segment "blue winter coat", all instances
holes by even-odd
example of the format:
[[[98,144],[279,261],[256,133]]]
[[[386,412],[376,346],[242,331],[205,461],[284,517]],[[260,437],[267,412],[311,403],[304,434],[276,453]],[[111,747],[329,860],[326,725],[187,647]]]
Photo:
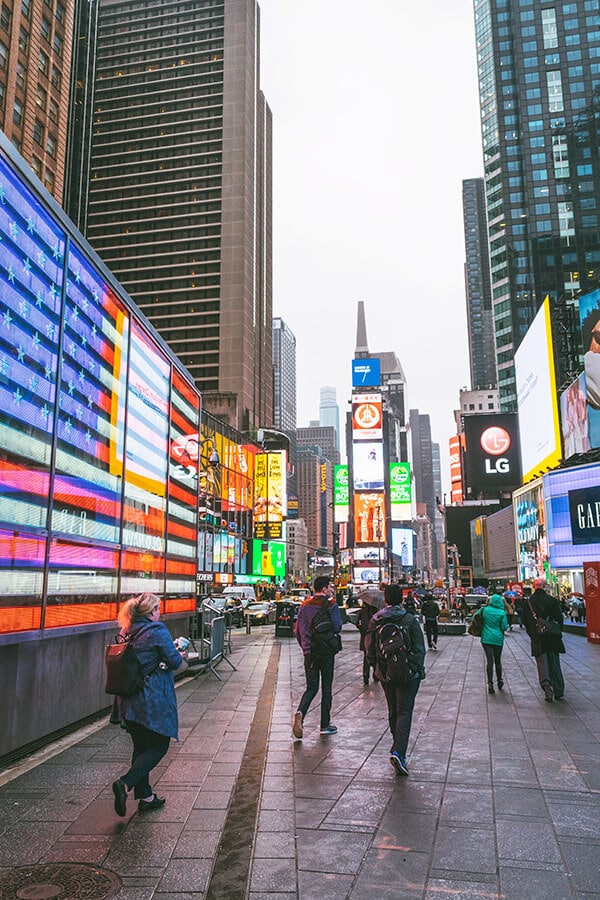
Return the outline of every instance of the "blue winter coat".
[[[478,614],[482,616],[483,622],[483,628],[481,636],[481,643],[484,644],[503,646],[504,640],[504,632],[508,629],[509,625],[505,610],[503,599],[498,595],[492,595],[488,603]]]
[[[120,715],[126,720],[134,721],[159,734],[178,739],[178,721],[177,704],[174,685],[174,671],[182,665],[183,658],[174,645],[173,639],[165,624],[159,621],[153,622],[145,618],[135,618],[129,630],[143,674],[147,675],[143,689],[130,697],[120,699]],[[146,630],[136,640],[136,635],[142,629]],[[161,662],[166,665],[168,669],[158,668]]]

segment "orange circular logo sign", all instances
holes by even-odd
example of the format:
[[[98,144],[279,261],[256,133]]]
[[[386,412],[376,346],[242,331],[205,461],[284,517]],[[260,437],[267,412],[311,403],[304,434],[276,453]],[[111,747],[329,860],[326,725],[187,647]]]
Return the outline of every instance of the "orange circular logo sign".
[[[506,453],[511,444],[511,439],[507,430],[499,426],[493,426],[486,429],[481,436],[480,441],[481,446],[485,453],[496,456]]]
[[[378,405],[367,402],[358,405],[354,412],[354,418],[355,424],[358,429],[371,429],[379,427],[381,423],[381,411]]]

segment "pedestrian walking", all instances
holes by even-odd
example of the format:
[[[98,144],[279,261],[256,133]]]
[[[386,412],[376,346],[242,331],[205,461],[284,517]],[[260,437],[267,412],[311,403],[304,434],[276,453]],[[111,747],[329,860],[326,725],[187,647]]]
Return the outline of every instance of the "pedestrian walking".
[[[486,670],[489,694],[495,694],[493,679],[495,669],[498,690],[502,691],[504,685],[503,678],[501,658],[504,641],[504,634],[509,628],[509,623],[505,609],[505,600],[498,594],[492,594],[488,603],[478,614],[482,617],[483,626],[480,640],[486,659]]]
[[[559,654],[566,653],[562,637],[563,616],[558,601],[545,591],[546,583],[544,578],[536,578],[533,582],[534,592],[525,604],[524,613],[525,626],[531,641],[531,654],[536,660],[539,682],[547,702],[564,699],[564,683]],[[546,630],[540,633],[540,627]]]
[[[402,589],[397,585],[388,585],[384,592],[386,606],[372,617],[367,634],[367,652],[370,662],[374,664],[386,698],[388,713],[388,722],[393,741],[390,754],[390,762],[397,774],[408,776],[409,772],[406,757],[415,701],[421,680],[425,678],[424,658],[425,650],[423,635],[418,619],[402,607]],[[398,627],[394,630],[401,632],[396,636],[398,641],[395,645],[397,659],[406,663],[406,676],[399,680],[394,679],[395,667],[383,653],[380,639],[383,635],[383,629],[391,625]],[[403,652],[398,642],[404,646]],[[388,637],[390,645],[392,640]]]
[[[321,610],[327,611],[331,622],[331,635],[337,636],[337,644],[341,647],[340,635],[342,628],[341,612],[333,597],[333,589],[328,576],[316,576],[314,583],[315,594],[304,600],[298,611],[296,635],[304,656],[306,687],[293,718],[292,732],[295,738],[303,739],[303,723],[309,708],[321,685],[321,708],[320,731],[321,735],[331,735],[337,733],[337,727],[331,723],[332,687],[334,672],[335,649],[323,649],[314,634],[313,620]]]
[[[382,592],[364,591],[361,595],[361,606],[355,624],[360,633],[360,649],[363,653],[363,681],[365,685],[369,685],[369,679],[372,669],[374,682],[378,680],[375,671],[375,667],[370,664],[367,656],[365,640],[369,624],[374,614],[383,607],[384,601]],[[376,594],[381,595],[381,602],[377,599]]]
[[[171,737],[178,740],[178,717],[173,674],[184,663],[184,657],[176,648],[172,637],[165,624],[160,621],[160,600],[156,595],[146,592],[127,601],[122,607],[118,616],[121,637],[130,640],[137,656],[144,682],[140,690],[129,697],[117,698],[120,718],[132,740],[133,748],[131,767],[112,785],[115,812],[123,818],[126,814],[127,793],[133,791],[140,813],[162,808],[166,800],[157,796],[150,785],[149,774],[167,753]]]
[[[421,613],[423,617],[428,649],[432,649],[437,650],[438,632],[438,617],[440,613],[440,609],[438,605],[431,594],[427,594],[424,599],[421,608]]]
[[[525,599],[522,595],[517,595],[514,602],[515,610],[519,624],[519,628],[524,628],[524,615]]]

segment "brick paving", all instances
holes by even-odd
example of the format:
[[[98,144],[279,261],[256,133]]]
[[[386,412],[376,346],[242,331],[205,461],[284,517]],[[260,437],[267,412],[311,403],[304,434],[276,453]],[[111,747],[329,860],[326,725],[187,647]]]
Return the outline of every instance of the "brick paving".
[[[499,900],[562,900],[600,896],[600,648],[579,636],[565,634],[566,703],[545,704],[525,633],[517,628],[507,635],[504,653],[505,691],[491,696],[486,691],[483,654],[478,640],[467,636],[440,637],[439,650],[427,652],[427,677],[417,697],[408,757],[410,778],[398,778],[390,765],[385,701],[379,685],[363,686],[357,631],[347,624],[344,629],[344,651],[337,657],[332,721],[340,728],[337,736],[319,736],[318,697],[305,720],[305,738],[299,743],[291,738],[291,718],[303,688],[302,658],[295,640],[274,638],[273,627],[256,628],[251,635],[234,633],[232,659],[238,670],[220,666],[221,682],[208,673],[179,685],[180,737],[156,771],[155,787],[168,801],[162,810],[139,817],[131,800],[125,820],[114,816],[111,783],[127,766],[130,739],[117,727],[102,723],[68,744],[0,775],[0,896],[13,868],[53,862],[88,863],[116,873],[122,881],[119,900],[185,898],[358,900],[397,898]]]

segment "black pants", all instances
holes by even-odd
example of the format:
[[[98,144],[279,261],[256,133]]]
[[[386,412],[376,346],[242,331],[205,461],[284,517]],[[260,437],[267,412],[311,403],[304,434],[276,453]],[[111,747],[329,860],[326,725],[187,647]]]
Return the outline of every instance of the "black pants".
[[[169,748],[170,738],[159,734],[134,721],[126,721],[126,728],[132,739],[133,745],[132,765],[126,774],[120,778],[126,785],[129,790],[134,789],[134,799],[146,799],[152,796],[153,791],[148,778],[150,772],[166,754]]]
[[[488,684],[493,684],[494,667],[495,667],[497,680],[499,685],[503,683],[502,672],[501,654],[503,649],[502,645],[496,645],[481,643],[486,657],[486,662],[487,680]]]
[[[373,673],[373,677],[375,680],[375,665],[370,665],[368,658],[366,651],[363,654],[363,679],[366,684],[370,678],[371,669]]]
[[[417,676],[400,685],[391,685],[381,682],[386,698],[388,709],[388,719],[390,731],[393,739],[392,752],[396,751],[401,756],[406,756],[411,727],[415,700],[420,684],[420,678]]]
[[[431,618],[425,618],[425,631],[427,639],[428,647],[430,650],[433,644],[437,644],[438,636],[438,624],[437,619]]]
[[[304,719],[313,700],[319,689],[319,680],[321,680],[321,720],[320,725],[321,729],[327,727],[330,723],[330,717],[332,701],[332,686],[334,670],[334,655],[315,659],[305,656],[304,660],[306,680],[306,688],[301,699],[298,709],[302,714],[302,718]]]

